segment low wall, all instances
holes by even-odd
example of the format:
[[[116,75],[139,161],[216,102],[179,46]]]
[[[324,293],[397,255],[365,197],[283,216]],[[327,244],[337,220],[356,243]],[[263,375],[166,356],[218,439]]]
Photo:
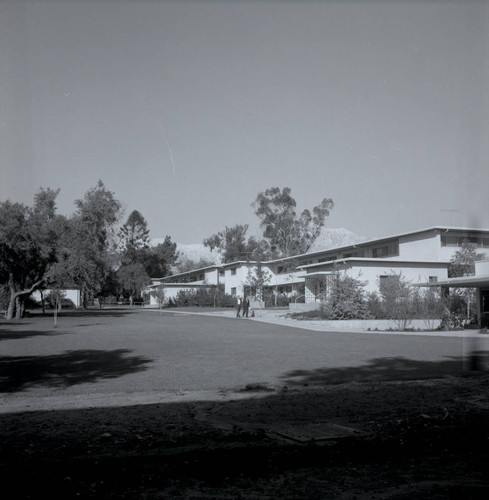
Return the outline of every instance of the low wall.
[[[289,309],[291,313],[304,312],[315,310],[319,309],[320,305],[320,302],[310,302],[308,303],[289,303]]]
[[[339,330],[349,330],[372,331],[377,330],[381,331],[394,330],[399,330],[399,325],[393,320],[319,320],[324,328],[332,331]],[[438,328],[441,322],[441,319],[429,321],[414,319],[407,325],[407,329],[422,330],[434,329]]]
[[[399,325],[393,320],[380,320],[373,319],[369,320],[320,320],[322,325],[328,328],[335,329],[343,329],[376,330],[395,330],[399,329]],[[407,326],[408,329],[418,329],[422,330],[438,328],[441,322],[441,319],[430,320],[414,319]],[[320,305],[319,301],[310,303],[289,303],[289,309],[291,313],[305,312],[319,309]]]

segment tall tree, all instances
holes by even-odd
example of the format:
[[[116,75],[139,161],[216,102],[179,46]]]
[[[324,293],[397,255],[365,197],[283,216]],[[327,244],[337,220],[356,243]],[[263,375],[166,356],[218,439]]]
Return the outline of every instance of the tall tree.
[[[129,216],[127,220],[118,233],[120,250],[124,252],[129,248],[139,249],[144,248],[148,248],[150,243],[148,226],[147,222],[143,216],[138,210],[134,210]]]
[[[225,263],[249,258],[249,251],[246,240],[246,233],[248,229],[248,224],[243,225],[236,225],[232,227],[228,227],[226,226],[224,230],[207,238],[203,241],[204,245],[208,247],[212,250],[216,249],[221,253],[223,261]]]
[[[248,228],[248,224],[236,225],[232,227],[225,227],[224,230],[213,235],[203,241],[204,245],[210,248],[211,251],[216,250],[221,254],[222,260],[225,263],[241,260],[265,260],[272,257],[269,245],[265,240],[258,240],[252,236],[246,239],[246,235]]]
[[[10,297],[6,314],[6,319],[19,318],[23,315],[25,299],[33,292],[42,286],[50,266],[56,261],[57,239],[56,225],[57,221],[56,212],[56,198],[59,190],[48,189],[39,189],[34,198],[34,203],[32,207],[8,201],[0,203],[0,280],[8,286]]]
[[[70,219],[66,219],[60,232],[60,246],[58,256],[58,263],[53,267],[50,277],[53,283],[68,285],[76,285],[81,288],[84,307],[88,296],[95,296],[99,294],[115,263],[115,238],[114,225],[119,219],[121,204],[115,197],[113,193],[105,188],[103,182],[99,180],[96,186],[88,190],[82,199],[74,201],[77,209],[74,215]]]
[[[164,277],[171,273],[171,266],[175,264],[177,257],[177,244],[171,240],[171,236],[166,235],[164,242],[145,250],[144,255],[143,264],[147,274],[151,277]]]
[[[319,205],[315,206],[312,211],[304,210],[299,216],[296,212],[296,201],[291,195],[291,190],[288,186],[281,190],[276,186],[263,192],[258,194],[253,206],[256,214],[260,219],[264,237],[269,243],[272,250],[282,257],[295,255],[307,252],[320,233],[321,229],[324,225],[326,218],[334,207],[332,199],[324,198]]]

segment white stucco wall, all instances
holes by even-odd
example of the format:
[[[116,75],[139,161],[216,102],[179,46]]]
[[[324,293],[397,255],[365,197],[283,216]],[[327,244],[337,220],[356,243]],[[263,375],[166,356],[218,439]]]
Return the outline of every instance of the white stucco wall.
[[[395,257],[392,257],[392,260],[428,260],[432,261],[443,260],[441,250],[440,236],[436,231],[431,231],[402,236],[399,239],[399,256]]]
[[[404,263],[394,261],[387,263],[380,263],[370,262],[361,264],[356,263],[347,269],[347,275],[360,280],[366,282],[365,292],[378,292],[378,281],[380,276],[389,274],[402,272],[403,277],[409,282],[416,283],[428,282],[430,277],[435,277],[439,280],[447,279],[447,272],[446,268],[443,264],[439,265]]]
[[[81,307],[81,295],[80,290],[76,289],[67,289],[63,290],[65,298],[71,300],[76,307]],[[32,294],[32,298],[38,302],[42,301],[41,300],[41,291],[36,291]],[[44,296],[48,295],[52,290],[44,290]]]

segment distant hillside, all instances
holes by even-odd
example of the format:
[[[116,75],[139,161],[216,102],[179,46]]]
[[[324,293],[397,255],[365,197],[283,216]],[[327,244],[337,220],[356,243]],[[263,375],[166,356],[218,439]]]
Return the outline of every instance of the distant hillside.
[[[177,251],[179,252],[180,258],[185,258],[190,260],[197,261],[201,259],[205,259],[217,264],[221,264],[221,257],[219,253],[215,251],[212,252],[209,248],[200,243],[192,244],[181,244],[177,243]]]
[[[367,240],[368,238],[356,234],[344,228],[324,228],[307,253],[318,251],[345,246],[356,244]]]
[[[221,264],[221,257],[219,253],[215,252],[211,252],[209,248],[200,243],[192,244],[181,244],[177,243],[178,261],[181,262],[189,261],[198,262],[202,259],[217,264]],[[155,246],[160,243],[164,243],[164,238],[155,238],[151,240],[151,246]],[[174,273],[178,272],[177,266],[173,266],[172,271]]]
[[[312,246],[309,252],[325,250],[337,247],[346,246],[365,241],[367,238],[358,235],[344,228],[323,228],[321,233]],[[179,253],[179,261],[190,260],[197,262],[202,259],[218,264],[222,263],[220,253],[215,252],[211,252],[209,248],[200,243],[190,244],[181,244],[177,243],[177,250]],[[151,245],[153,246],[163,242],[164,238],[157,238],[151,240]]]

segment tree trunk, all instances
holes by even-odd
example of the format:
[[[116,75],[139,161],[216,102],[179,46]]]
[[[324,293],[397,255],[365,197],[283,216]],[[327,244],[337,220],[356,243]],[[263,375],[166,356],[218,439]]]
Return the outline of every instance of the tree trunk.
[[[7,310],[5,317],[8,321],[9,320],[13,319],[13,317],[15,309],[15,297],[14,292],[11,291],[11,293]]]
[[[6,315],[5,316],[6,319],[9,320],[13,319],[15,313],[16,320],[23,317],[26,298],[32,294],[41,284],[42,280],[35,282],[30,288],[18,291],[17,291],[12,277],[10,277],[9,283],[10,293],[10,297]]]
[[[23,315],[23,300],[22,300],[20,295],[17,295],[15,298],[15,319],[21,319]]]

